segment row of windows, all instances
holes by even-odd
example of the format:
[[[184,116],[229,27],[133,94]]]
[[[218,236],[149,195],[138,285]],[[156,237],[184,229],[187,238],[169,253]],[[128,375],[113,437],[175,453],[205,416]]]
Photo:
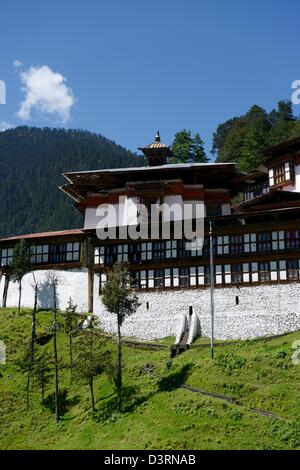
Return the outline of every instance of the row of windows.
[[[108,245],[95,248],[94,264],[100,264],[111,265],[117,261],[129,261],[135,263],[147,261],[174,258],[189,258],[192,256],[209,256],[209,239],[205,238],[202,249],[190,249],[190,243],[184,240],[173,240],[119,245]],[[300,248],[300,231],[295,230],[291,231],[277,231],[246,234],[213,237],[213,249],[214,255],[220,255],[259,252],[267,252],[271,251],[296,249]]]
[[[224,285],[233,284],[237,285],[251,283],[262,283],[276,281],[299,281],[300,277],[300,260],[287,260],[261,262],[257,263],[246,263],[227,265],[216,265],[214,273],[214,281],[216,285]],[[166,288],[173,287],[193,287],[197,286],[202,287],[210,285],[210,270],[209,266],[199,266],[195,267],[191,267],[151,270],[143,270],[136,272],[130,274],[132,287],[138,289]],[[106,273],[100,273],[100,290],[106,280]]]
[[[68,262],[74,262],[80,260],[80,242],[71,242],[55,245],[37,245],[28,247],[28,253],[30,253],[31,264],[54,264]],[[13,248],[3,248],[0,252],[1,266],[8,266],[12,263],[13,255]]]

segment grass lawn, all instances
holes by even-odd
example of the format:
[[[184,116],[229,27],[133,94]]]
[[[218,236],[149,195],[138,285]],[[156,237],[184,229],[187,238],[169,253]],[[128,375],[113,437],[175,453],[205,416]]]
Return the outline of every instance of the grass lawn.
[[[113,386],[104,373],[95,382],[95,394],[97,411],[93,417],[90,408],[89,388],[81,383],[70,381],[70,373],[67,369],[60,370],[60,388],[64,398],[60,424],[55,424],[53,412],[53,380],[48,387],[44,404],[40,404],[39,390],[32,390],[32,403],[30,411],[26,411],[26,388],[27,376],[18,369],[17,363],[24,351],[24,346],[30,337],[31,321],[30,312],[25,310],[19,315],[14,309],[0,309],[0,339],[5,342],[7,350],[7,363],[0,366],[0,449],[7,449],[211,449],[300,449],[300,365],[293,365],[291,358],[293,341],[300,338],[300,331],[269,341],[242,341],[216,348],[215,361],[210,360],[210,350],[205,348],[192,348],[170,362],[168,348],[157,351],[150,351],[123,346],[124,370],[124,391],[125,411],[120,415],[115,411],[116,399]],[[144,372],[144,364],[151,364],[155,372],[180,382],[211,392],[228,395],[241,401],[239,406],[203,396],[178,387],[156,376]],[[51,312],[38,312],[38,333],[43,333],[51,324]],[[59,357],[68,362],[67,337],[61,332],[58,339]],[[257,408],[274,413],[284,419],[264,417],[253,412],[249,408]],[[103,345],[104,349],[116,351],[115,341],[106,340]],[[36,346],[52,351],[53,345],[51,340],[42,346]],[[163,342],[170,345],[170,338]]]

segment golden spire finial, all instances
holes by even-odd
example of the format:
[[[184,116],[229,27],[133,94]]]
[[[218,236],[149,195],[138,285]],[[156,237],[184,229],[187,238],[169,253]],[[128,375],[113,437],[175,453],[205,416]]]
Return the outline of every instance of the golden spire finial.
[[[158,130],[155,137],[155,142],[160,142],[161,141],[160,136],[159,130]]]

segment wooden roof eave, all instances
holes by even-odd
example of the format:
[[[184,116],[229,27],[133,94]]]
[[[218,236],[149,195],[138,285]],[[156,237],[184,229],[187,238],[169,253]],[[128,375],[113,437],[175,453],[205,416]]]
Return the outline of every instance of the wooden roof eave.
[[[84,197],[74,189],[73,185],[62,185],[64,186],[59,186],[59,189],[66,194],[72,198],[75,202],[79,202],[84,199]]]

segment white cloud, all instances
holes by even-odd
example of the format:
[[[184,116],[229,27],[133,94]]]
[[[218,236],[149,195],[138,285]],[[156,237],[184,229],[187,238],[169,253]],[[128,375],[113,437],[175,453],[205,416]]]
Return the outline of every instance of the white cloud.
[[[66,79],[59,73],[53,71],[46,65],[31,67],[27,70],[19,74],[23,85],[22,90],[25,94],[25,98],[20,104],[20,108],[16,115],[23,120],[30,120],[32,111],[35,110],[45,115],[57,115],[64,124],[70,119],[70,112],[75,100],[72,90],[66,84]]]
[[[16,59],[16,60],[13,61],[13,65],[15,68],[19,68],[22,67],[23,63],[20,61]]]
[[[4,121],[0,121],[0,132],[2,132],[6,130],[10,129],[14,126],[9,123]]]

